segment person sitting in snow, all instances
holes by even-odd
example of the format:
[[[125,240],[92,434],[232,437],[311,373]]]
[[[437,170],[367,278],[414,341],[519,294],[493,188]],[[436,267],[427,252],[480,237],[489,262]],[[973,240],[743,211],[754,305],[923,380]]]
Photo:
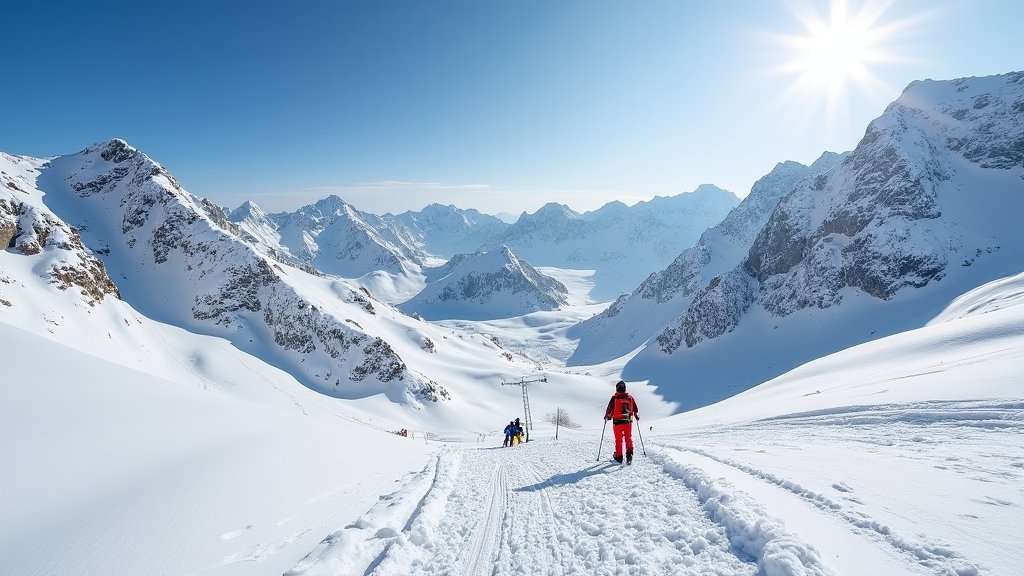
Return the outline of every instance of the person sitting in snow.
[[[632,425],[633,419],[639,420],[637,405],[634,399],[626,390],[626,384],[621,379],[616,385],[616,392],[611,398],[606,409],[605,420],[612,420],[613,426],[613,435],[615,439],[615,451],[612,458],[621,464],[623,460],[623,443],[625,443],[625,455],[627,464],[631,464],[633,454]]]

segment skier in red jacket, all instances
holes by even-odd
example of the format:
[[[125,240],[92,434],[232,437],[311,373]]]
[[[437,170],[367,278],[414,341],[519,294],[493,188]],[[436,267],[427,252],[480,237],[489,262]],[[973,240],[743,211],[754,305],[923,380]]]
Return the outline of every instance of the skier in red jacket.
[[[620,464],[623,460],[623,440],[625,444],[625,455],[627,464],[631,464],[633,454],[632,423],[634,419],[639,420],[638,411],[635,400],[626,390],[626,383],[620,380],[616,385],[616,392],[610,399],[605,415],[605,420],[612,420],[613,426],[613,433],[615,440],[615,451],[612,457]]]

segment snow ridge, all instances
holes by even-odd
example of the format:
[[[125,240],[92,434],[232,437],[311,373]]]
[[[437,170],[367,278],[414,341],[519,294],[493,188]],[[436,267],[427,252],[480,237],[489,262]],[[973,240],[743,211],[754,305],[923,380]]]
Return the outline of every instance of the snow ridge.
[[[734,468],[789,491],[819,508],[839,517],[858,531],[870,533],[880,538],[915,562],[943,574],[956,574],[960,576],[970,576],[980,574],[980,568],[946,545],[914,541],[897,533],[889,526],[859,511],[850,511],[842,504],[824,495],[773,474],[736,461],[718,456],[706,450],[693,448],[684,449]],[[836,490],[843,491],[843,487],[839,486]]]
[[[740,264],[712,279],[696,293],[684,311],[626,365],[625,376],[634,379],[664,380],[671,374],[687,374],[704,381],[703,398],[715,401],[771,378],[806,361],[873,338],[917,327],[947,300],[975,286],[1017,271],[1023,249],[1013,214],[1024,208],[1024,157],[1016,152],[1024,133],[1024,72],[992,77],[914,83],[870,125],[856,149],[830,171],[804,181],[779,201]],[[760,358],[741,367],[713,370],[737,344]],[[827,326],[844,326],[842,331],[828,330]]]
[[[800,181],[826,173],[839,163],[846,156],[827,152],[809,167],[792,161],[783,162],[753,185],[749,195],[718,224],[702,233],[696,245],[685,250],[664,270],[652,274],[629,295],[620,297],[604,312],[574,327],[572,335],[580,338],[579,345],[569,361],[570,365],[592,364],[610,360],[628,353],[642,345],[685,311],[696,293],[716,277],[741,262],[748,252],[758,231],[764,226],[779,200],[794,189]]]
[[[725,526],[732,544],[755,559],[761,572],[767,576],[777,576],[832,575],[836,573],[825,565],[816,548],[786,531],[780,522],[769,519],[757,503],[741,492],[735,490],[722,481],[713,479],[705,472],[699,468],[673,461],[670,451],[656,447],[649,452],[653,460],[664,468],[667,473],[685,483],[688,488],[696,493],[701,504],[715,522]]]
[[[206,200],[193,197],[161,166],[120,139],[92,146],[77,154],[58,157],[29,170],[31,186],[23,190],[34,206],[21,208],[16,240],[25,254],[35,254],[35,245],[52,241],[62,254],[73,253],[73,258],[62,256],[62,262],[78,262],[54,267],[56,281],[84,286],[92,305],[106,294],[119,294],[147,315],[197,332],[228,337],[238,345],[286,367],[309,386],[327,393],[357,397],[388,391],[393,401],[415,405],[448,397],[447,391],[409,368],[385,339],[366,333],[353,318],[377,315],[369,295],[336,282],[309,278],[299,270],[285,268],[262,256],[239,238],[239,227],[227,220],[222,210]],[[330,304],[305,286],[319,283],[334,294]],[[95,256],[100,256],[110,271],[109,278]],[[14,204],[7,202],[3,211],[8,214]],[[74,230],[82,231],[81,243]],[[250,217],[259,213],[250,207]]]

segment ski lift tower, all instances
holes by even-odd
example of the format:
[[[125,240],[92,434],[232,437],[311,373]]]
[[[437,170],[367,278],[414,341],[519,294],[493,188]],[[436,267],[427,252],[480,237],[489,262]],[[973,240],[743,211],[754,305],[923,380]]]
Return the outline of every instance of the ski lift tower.
[[[528,392],[528,383],[547,382],[546,377],[542,376],[540,377],[528,379],[524,377],[512,382],[502,382],[502,386],[520,386],[522,390],[524,409],[524,422],[523,420],[526,441],[529,442],[529,432],[532,427],[532,419],[530,411]]]

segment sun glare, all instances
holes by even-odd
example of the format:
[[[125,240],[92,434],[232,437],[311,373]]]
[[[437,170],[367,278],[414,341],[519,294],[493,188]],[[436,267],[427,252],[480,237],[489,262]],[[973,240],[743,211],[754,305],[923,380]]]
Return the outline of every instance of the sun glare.
[[[828,14],[822,14],[809,6],[791,10],[803,29],[797,34],[774,37],[784,50],[783,63],[773,70],[793,80],[783,99],[804,113],[824,106],[829,120],[834,120],[846,107],[850,96],[855,90],[871,97],[888,97],[893,91],[875,71],[884,65],[905,61],[896,51],[896,43],[913,24],[913,19],[886,19],[891,0],[866,0],[853,6],[845,0],[831,0],[828,5]]]

